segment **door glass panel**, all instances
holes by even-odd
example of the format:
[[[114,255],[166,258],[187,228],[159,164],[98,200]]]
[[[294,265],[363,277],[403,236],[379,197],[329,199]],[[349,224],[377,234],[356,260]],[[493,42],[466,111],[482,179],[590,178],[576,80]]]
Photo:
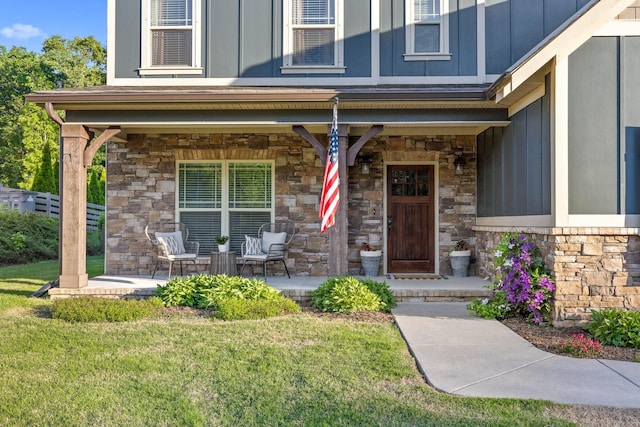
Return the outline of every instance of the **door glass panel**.
[[[405,173],[406,177],[405,194],[405,196],[415,196],[416,194],[416,172],[413,170],[407,170]]]
[[[419,171],[418,176],[418,196],[428,196],[429,194],[429,172],[427,171]]]

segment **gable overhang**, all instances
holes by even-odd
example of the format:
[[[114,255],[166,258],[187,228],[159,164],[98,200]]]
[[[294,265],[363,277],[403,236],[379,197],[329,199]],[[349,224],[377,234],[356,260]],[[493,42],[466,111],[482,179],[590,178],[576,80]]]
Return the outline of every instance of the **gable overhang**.
[[[551,72],[558,60],[563,60],[576,50],[599,30],[613,20],[628,7],[633,4],[635,0],[592,0],[581,9],[570,19],[544,39],[504,73],[496,81],[488,90],[488,97],[495,99],[496,104],[509,108],[510,116],[545,94],[545,75]]]

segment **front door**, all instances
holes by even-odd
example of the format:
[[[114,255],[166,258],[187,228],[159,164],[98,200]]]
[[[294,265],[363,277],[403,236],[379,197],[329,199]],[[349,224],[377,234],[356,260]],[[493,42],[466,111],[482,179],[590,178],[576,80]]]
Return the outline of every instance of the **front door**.
[[[387,225],[388,229],[387,238],[387,269],[389,273],[434,273],[435,240],[434,231],[435,227],[434,206],[434,165],[387,165]]]

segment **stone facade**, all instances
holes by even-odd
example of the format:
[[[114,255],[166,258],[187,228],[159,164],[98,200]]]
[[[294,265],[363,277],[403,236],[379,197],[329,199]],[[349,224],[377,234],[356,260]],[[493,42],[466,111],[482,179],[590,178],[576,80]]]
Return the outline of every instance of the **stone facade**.
[[[109,142],[107,149],[107,216],[106,273],[117,275],[150,275],[155,261],[154,250],[143,234],[147,223],[175,221],[176,160],[253,160],[272,159],[275,163],[275,221],[289,219],[296,223],[296,234],[289,251],[287,266],[293,275],[323,276],[328,274],[328,237],[320,233],[318,211],[324,168],[314,148],[297,136],[290,134],[188,134],[148,135],[129,135],[126,143]],[[350,274],[360,274],[359,245],[364,241],[384,248],[384,165],[388,163],[428,163],[437,165],[438,176],[436,184],[439,196],[438,230],[440,273],[449,273],[448,252],[458,239],[467,239],[473,248],[475,240],[472,228],[475,222],[475,138],[471,136],[411,137],[377,137],[366,144],[353,167],[349,167],[349,240],[348,269]],[[372,158],[370,174],[362,175],[360,159],[362,155]],[[464,174],[458,176],[453,172],[456,156],[465,159]],[[270,274],[284,274],[284,268],[276,263],[269,267]],[[326,142],[326,135],[315,135],[319,140]],[[201,263],[206,265],[209,257],[203,257]]]
[[[497,227],[476,227],[479,254],[478,258],[480,275],[484,277],[493,277],[493,250],[505,232],[523,232],[533,238],[541,249],[546,266],[552,273],[552,277],[556,284],[553,307],[553,323],[557,326],[572,326],[586,323],[589,319],[591,311],[605,308],[640,309],[640,238],[638,229],[620,228],[529,228],[525,230]]]

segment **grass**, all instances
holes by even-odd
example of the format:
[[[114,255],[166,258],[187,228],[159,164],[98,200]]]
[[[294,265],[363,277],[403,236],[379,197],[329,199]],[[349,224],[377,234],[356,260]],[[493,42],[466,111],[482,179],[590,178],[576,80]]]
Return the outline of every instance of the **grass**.
[[[32,307],[44,304],[41,299],[27,299],[30,295],[46,283],[58,277],[58,260],[49,260],[30,264],[13,266],[0,268],[0,312],[9,308],[22,307]],[[104,256],[87,257],[87,271],[90,276],[95,276],[103,273],[104,263]]]
[[[113,324],[99,323],[70,324],[48,318],[46,309],[34,309],[20,300],[52,277],[43,273],[45,266],[37,264],[17,272],[0,271],[0,329],[0,397],[0,425],[22,426],[45,425],[146,426],[150,425],[285,426],[371,426],[375,425],[500,426],[572,425],[568,421],[553,416],[567,408],[544,401],[500,399],[461,398],[438,393],[424,382],[396,327],[391,324],[368,323],[345,319],[317,317],[302,314],[259,321],[225,322],[187,312],[165,311],[151,318],[133,322]]]

